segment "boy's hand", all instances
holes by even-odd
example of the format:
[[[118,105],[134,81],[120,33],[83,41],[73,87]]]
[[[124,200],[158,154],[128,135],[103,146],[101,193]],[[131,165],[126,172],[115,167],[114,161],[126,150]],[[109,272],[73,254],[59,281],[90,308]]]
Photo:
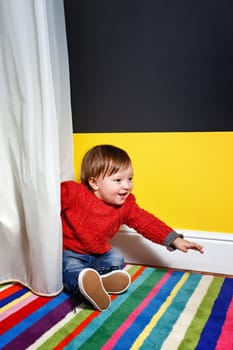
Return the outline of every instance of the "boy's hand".
[[[200,245],[194,242],[191,242],[184,239],[180,237],[178,237],[173,241],[173,245],[179,250],[185,253],[190,249],[198,251],[202,254],[204,253],[203,246]]]

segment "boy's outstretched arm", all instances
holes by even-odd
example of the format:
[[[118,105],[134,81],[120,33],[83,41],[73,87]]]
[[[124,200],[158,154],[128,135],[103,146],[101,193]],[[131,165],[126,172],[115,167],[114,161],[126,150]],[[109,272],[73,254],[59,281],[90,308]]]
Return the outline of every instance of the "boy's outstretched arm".
[[[202,254],[204,253],[204,251],[203,246],[200,245],[194,242],[191,242],[184,239],[180,237],[177,237],[172,243],[174,247],[181,251],[185,253],[190,249],[198,251]]]

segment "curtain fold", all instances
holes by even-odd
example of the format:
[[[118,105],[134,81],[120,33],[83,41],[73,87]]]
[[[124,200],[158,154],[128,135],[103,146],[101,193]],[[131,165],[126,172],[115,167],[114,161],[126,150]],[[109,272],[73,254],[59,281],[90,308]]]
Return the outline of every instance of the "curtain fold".
[[[1,165],[0,178],[0,282],[13,281],[19,281],[40,295],[53,295],[59,293],[62,288],[62,241],[60,215],[60,181],[73,178],[72,120],[71,115],[68,60],[65,25],[63,0],[6,0],[0,0],[0,161]]]

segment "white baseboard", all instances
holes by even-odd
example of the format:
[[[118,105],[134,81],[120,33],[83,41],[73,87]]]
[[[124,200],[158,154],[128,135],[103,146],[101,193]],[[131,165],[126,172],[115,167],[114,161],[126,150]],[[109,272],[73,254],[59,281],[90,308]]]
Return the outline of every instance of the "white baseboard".
[[[204,255],[194,251],[191,251],[184,253],[177,251],[170,252],[164,247],[153,243],[126,226],[122,226],[120,230],[112,241],[112,246],[118,248],[124,256],[127,263],[161,267],[167,268],[182,269],[192,271],[200,271],[208,273],[213,273],[229,275],[233,275],[233,234],[207,232],[178,229],[176,231],[183,234],[187,240],[194,241],[204,246]]]

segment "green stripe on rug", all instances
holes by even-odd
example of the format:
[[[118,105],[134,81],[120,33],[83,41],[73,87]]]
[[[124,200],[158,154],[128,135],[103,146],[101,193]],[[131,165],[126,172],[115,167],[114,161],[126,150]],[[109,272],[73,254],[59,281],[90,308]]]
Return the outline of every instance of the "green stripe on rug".
[[[224,281],[223,277],[214,277],[212,282],[195,315],[190,325],[185,334],[183,341],[179,344],[178,350],[191,350],[195,349],[196,345],[197,345],[200,338],[201,333],[211,312],[214,303]]]
[[[96,331],[83,345],[78,348],[81,350],[92,350],[95,346],[95,349],[100,349],[124,321],[134,310],[148,294],[151,290],[151,286],[156,285],[163,276],[167,271],[161,270],[153,269],[150,275],[132,292],[128,291],[128,297],[111,315],[104,323],[101,327],[99,327]]]

